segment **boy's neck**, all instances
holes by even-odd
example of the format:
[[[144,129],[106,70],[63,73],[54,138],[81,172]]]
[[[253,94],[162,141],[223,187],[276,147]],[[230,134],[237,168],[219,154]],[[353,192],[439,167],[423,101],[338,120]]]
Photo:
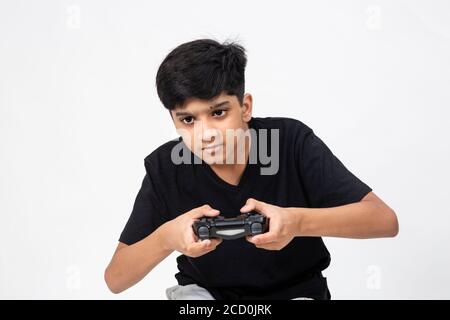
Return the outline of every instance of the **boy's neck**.
[[[216,164],[210,165],[211,168],[221,179],[230,184],[237,186],[239,183],[243,173],[244,172],[248,162],[251,144],[251,136],[250,139],[245,139],[245,146],[244,150],[245,154],[245,162],[240,164],[238,160],[233,164]],[[236,155],[236,149],[234,154]]]

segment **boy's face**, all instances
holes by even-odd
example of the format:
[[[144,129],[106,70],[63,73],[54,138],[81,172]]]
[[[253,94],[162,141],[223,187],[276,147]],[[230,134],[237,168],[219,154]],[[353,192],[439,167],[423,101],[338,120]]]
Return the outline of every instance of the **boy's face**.
[[[252,115],[252,96],[249,94],[244,94],[243,105],[241,106],[236,96],[228,95],[223,93],[210,101],[194,98],[188,99],[183,106],[170,111],[177,131],[181,135],[186,146],[197,156],[209,164],[230,164],[241,163],[243,155],[246,140],[244,134],[249,134],[247,131],[249,122]]]

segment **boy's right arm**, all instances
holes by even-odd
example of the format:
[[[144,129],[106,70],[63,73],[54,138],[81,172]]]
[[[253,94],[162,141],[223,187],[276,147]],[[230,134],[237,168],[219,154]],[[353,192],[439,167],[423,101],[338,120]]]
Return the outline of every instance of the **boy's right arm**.
[[[129,246],[120,241],[110,263],[105,271],[105,280],[110,290],[114,293],[119,293],[129,288],[138,282],[143,278],[157,265],[175,250],[188,256],[193,257],[197,257],[207,253],[215,249],[222,240],[215,239],[200,241],[199,242],[192,229],[192,224],[195,220],[205,216],[215,216],[219,214],[219,211],[213,209],[208,205],[204,205],[187,212],[165,223],[145,238]]]

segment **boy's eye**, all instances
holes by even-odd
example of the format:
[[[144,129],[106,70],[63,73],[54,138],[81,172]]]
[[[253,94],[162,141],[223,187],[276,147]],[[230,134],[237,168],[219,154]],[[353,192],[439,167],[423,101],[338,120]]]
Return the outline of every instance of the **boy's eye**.
[[[191,116],[187,116],[179,120],[182,122],[188,125],[193,124],[194,120],[195,119]],[[212,115],[215,117],[222,117],[226,114],[226,110],[219,109],[212,112]]]
[[[182,120],[180,120],[186,124],[191,124],[193,122],[193,118],[189,116],[184,118]]]
[[[214,116],[219,116],[219,117],[224,115],[225,114],[225,110],[215,110],[213,113]]]

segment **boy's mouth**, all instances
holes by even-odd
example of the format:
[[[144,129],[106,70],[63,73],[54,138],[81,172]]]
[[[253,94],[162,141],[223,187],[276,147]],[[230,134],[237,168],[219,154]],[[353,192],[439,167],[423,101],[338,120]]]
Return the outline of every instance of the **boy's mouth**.
[[[208,152],[216,151],[224,144],[218,144],[216,145],[204,147],[201,149]]]

